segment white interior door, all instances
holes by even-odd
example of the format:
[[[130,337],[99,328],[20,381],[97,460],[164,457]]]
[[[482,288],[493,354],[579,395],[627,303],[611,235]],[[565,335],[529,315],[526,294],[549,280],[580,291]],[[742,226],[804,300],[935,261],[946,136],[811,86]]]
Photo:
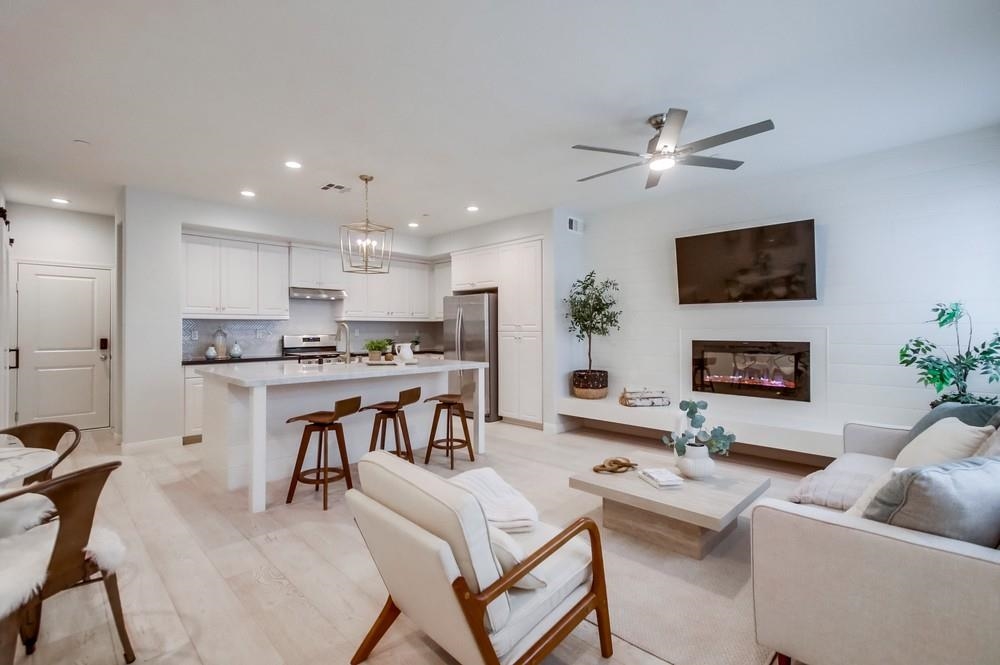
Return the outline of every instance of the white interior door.
[[[102,351],[101,340],[110,340],[111,324],[111,270],[30,264],[21,264],[18,269],[18,347],[20,351],[20,365],[17,374],[17,420],[19,424],[46,420],[67,422],[82,428],[100,428],[110,426],[110,343]]]

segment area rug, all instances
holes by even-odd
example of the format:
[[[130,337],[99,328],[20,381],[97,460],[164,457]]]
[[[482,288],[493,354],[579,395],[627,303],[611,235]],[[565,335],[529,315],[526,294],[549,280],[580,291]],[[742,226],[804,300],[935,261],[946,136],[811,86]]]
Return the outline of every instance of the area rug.
[[[750,554],[750,524],[747,518],[741,517],[736,529],[702,561],[691,559],[610,529],[602,529],[612,628],[613,633],[624,640],[674,665],[767,665],[773,656],[773,651],[760,647],[754,639]],[[600,509],[590,514],[600,521]]]

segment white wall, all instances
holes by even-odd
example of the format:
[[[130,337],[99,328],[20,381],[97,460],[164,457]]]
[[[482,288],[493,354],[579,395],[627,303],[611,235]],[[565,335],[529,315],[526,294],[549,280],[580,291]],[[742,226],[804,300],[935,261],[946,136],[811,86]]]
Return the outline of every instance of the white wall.
[[[8,207],[8,217],[11,221],[11,231],[15,241],[12,251],[15,260],[37,260],[113,267],[115,263],[115,222],[112,216],[92,214],[11,202]]]
[[[828,342],[824,404],[803,407],[812,427],[836,432],[846,420],[910,424],[925,411],[934,391],[917,385],[915,371],[897,365],[898,348],[913,335],[943,338],[927,322],[934,302],[963,300],[972,311],[980,340],[1000,326],[1000,203],[1000,126],[788,174],[748,180],[736,174],[719,173],[719,182],[734,182],[711,189],[684,192],[635,205],[588,213],[585,263],[621,283],[622,331],[594,343],[594,366],[610,370],[613,390],[626,382],[666,386],[676,399],[684,397],[691,379],[682,348],[693,331],[743,331],[750,340],[778,329],[822,332]],[[678,306],[673,238],[680,235],[809,218],[817,220],[818,302]],[[777,400],[736,398],[753,405],[739,417],[779,424],[797,415]],[[997,392],[997,385],[976,381],[975,388]],[[716,397],[716,417],[727,413]],[[559,369],[564,375],[574,368],[566,362]]]

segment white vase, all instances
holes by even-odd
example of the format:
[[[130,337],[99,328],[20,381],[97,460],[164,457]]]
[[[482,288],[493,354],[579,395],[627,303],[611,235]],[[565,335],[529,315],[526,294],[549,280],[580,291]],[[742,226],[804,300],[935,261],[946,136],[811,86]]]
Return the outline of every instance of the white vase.
[[[715,469],[715,462],[710,457],[708,448],[703,445],[696,445],[688,444],[685,448],[685,454],[681,456],[677,456],[677,466],[682,475],[690,479],[696,480],[711,477]]]

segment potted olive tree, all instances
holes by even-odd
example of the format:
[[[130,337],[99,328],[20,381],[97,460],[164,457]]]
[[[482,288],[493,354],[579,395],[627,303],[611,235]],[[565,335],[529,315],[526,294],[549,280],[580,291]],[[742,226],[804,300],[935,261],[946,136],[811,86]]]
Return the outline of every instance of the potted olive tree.
[[[569,330],[578,340],[587,342],[588,368],[574,371],[572,377],[572,389],[574,396],[587,399],[598,399],[606,397],[608,390],[608,372],[604,370],[594,370],[592,366],[592,336],[607,336],[612,329],[619,330],[620,310],[616,308],[616,293],[620,290],[617,282],[609,279],[598,281],[595,271],[591,272],[571,285],[569,296],[563,300],[568,306],[566,317],[570,320]]]

